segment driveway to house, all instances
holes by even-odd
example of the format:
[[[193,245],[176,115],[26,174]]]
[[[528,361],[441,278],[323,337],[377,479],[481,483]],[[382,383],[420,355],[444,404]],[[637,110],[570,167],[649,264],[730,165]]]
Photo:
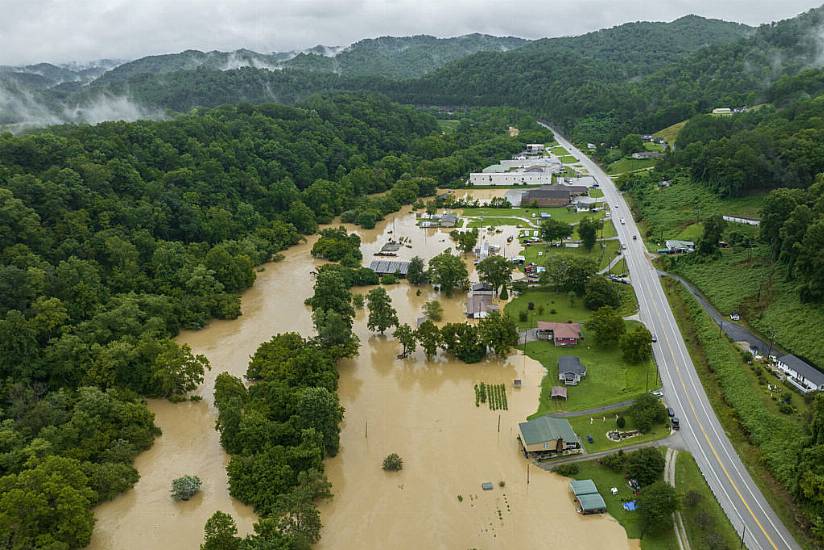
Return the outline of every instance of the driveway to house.
[[[766,357],[770,354],[777,355],[784,355],[784,353],[779,347],[769,344],[754,334],[747,328],[730,320],[727,316],[718,311],[704,295],[690,282],[677,275],[662,271],[658,274],[674,279],[680,283],[694,296],[701,306],[730,339],[735,342],[747,342],[752,348],[756,348],[760,354]]]
[[[627,204],[609,176],[596,164],[559,134],[555,133],[556,140],[572,155],[579,159],[599,184],[615,219],[624,219],[624,224],[615,224],[618,235],[628,247],[624,252],[632,283],[638,298],[640,319],[658,338],[652,348],[660,371],[666,403],[674,409],[681,422],[680,436],[695,459],[703,475],[735,529],[739,532],[745,531],[744,542],[750,549],[795,549],[800,547],[775,513],[751,477],[723,429],[709,401],[698,376],[665,294],[657,272],[646,255],[642,239],[632,240],[632,236],[640,234]]]

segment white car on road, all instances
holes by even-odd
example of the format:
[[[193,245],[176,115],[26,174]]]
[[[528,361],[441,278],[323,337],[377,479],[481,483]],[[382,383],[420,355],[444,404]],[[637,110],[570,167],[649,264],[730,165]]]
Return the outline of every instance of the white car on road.
[[[621,217],[620,222],[623,225],[625,225],[625,220],[626,219],[622,218]]]

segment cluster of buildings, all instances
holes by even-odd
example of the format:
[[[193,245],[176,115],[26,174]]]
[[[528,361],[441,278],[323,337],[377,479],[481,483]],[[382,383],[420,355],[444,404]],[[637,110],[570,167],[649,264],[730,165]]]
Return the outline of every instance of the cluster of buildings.
[[[552,183],[554,174],[560,173],[563,169],[563,165],[559,159],[549,156],[545,156],[546,147],[542,144],[529,144],[524,152],[510,159],[502,160],[497,164],[489,166],[481,172],[470,173],[468,182],[472,185],[489,186],[536,185],[548,185]]]
[[[457,215],[450,213],[445,213],[443,214],[421,214],[418,226],[422,228],[452,228],[457,226],[459,219]]]

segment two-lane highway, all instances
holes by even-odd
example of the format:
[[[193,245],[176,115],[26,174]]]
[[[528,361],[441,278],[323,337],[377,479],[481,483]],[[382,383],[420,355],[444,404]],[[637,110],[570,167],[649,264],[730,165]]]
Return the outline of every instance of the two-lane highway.
[[[663,384],[666,401],[675,411],[680,420],[682,436],[688,449],[694,456],[701,471],[732,524],[743,537],[747,547],[753,549],[795,549],[800,547],[772,509],[752,479],[730,442],[712,408],[695,369],[666,297],[658,275],[647,256],[641,236],[625,201],[607,174],[584,154],[556,132],[557,141],[580,161],[597,181],[606,198],[619,237],[627,248],[624,252],[632,283],[638,297],[640,319],[658,339],[653,348]]]

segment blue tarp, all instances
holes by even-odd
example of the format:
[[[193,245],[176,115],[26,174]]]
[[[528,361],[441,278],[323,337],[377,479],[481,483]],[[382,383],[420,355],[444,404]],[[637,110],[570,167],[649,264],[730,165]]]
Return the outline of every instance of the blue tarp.
[[[637,509],[637,505],[636,501],[631,501],[623,504],[623,508],[627,511],[632,512],[630,511],[634,511]]]

